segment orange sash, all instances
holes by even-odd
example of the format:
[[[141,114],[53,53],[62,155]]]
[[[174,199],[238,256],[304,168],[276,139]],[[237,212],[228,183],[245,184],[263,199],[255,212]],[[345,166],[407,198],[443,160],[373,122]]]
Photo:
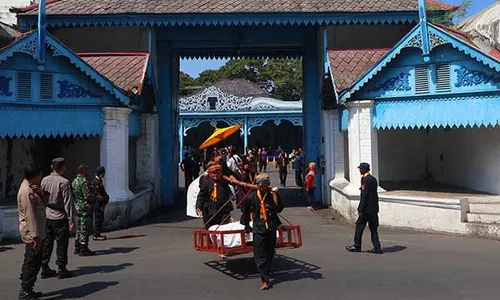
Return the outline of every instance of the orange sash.
[[[267,212],[265,204],[265,199],[267,195],[267,193],[262,197],[260,192],[258,189],[257,193],[260,203],[260,215],[262,219],[263,219],[265,223],[266,229],[269,229],[268,223],[268,219]]]
[[[214,183],[213,189],[210,197],[213,202],[216,202],[217,200],[217,183]]]

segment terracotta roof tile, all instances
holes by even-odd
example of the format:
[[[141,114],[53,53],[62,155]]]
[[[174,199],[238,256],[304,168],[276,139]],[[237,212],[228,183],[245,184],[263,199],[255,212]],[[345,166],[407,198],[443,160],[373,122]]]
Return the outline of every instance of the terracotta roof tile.
[[[149,53],[79,53],[78,55],[85,61],[126,93],[139,95],[142,90],[142,86],[146,70],[149,57]]]
[[[72,0],[52,0],[47,2],[47,14],[58,15],[114,14],[129,13],[172,14],[195,13],[246,13],[285,12],[370,12],[393,11],[416,11],[418,7],[418,0],[412,0],[290,0],[255,0],[251,1],[245,0],[94,0],[90,1]],[[36,14],[38,10],[35,4],[24,8],[17,9],[17,13]]]
[[[344,50],[338,49],[340,50],[329,50],[328,52],[329,60],[332,71],[332,75],[335,81],[336,87],[339,92],[349,87],[362,76],[384,56],[391,49],[352,49]]]

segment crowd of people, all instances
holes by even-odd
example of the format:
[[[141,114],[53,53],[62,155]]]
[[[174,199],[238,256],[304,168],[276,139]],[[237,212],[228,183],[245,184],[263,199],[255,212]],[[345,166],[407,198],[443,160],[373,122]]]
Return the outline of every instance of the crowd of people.
[[[64,158],[54,158],[51,165],[52,173],[42,178],[41,168],[30,166],[26,166],[24,170],[24,179],[17,194],[21,238],[25,244],[25,253],[21,275],[21,290],[18,299],[38,299],[43,294],[34,292],[33,287],[40,272],[42,278],[49,278],[53,277],[66,278],[73,276],[72,272],[67,269],[70,232],[76,229],[75,248],[74,254],[81,256],[90,256],[95,254],[88,247],[90,233],[93,229],[93,239],[97,241],[107,240],[101,233],[104,219],[104,211],[109,199],[103,184],[105,173],[105,167],[98,167],[93,177],[89,179],[89,167],[83,164],[78,166],[78,174],[71,183],[64,175],[66,170]],[[55,242],[57,242],[56,251],[56,263],[58,271],[51,269],[49,265]],[[95,220],[94,228],[91,220]]]

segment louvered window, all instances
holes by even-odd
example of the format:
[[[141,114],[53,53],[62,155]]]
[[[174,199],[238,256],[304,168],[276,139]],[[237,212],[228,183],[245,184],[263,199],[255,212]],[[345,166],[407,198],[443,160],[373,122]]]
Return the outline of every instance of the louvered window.
[[[31,73],[27,72],[18,72],[17,75],[17,92],[18,98],[23,99],[31,99],[32,97],[32,86]]]
[[[451,82],[450,73],[450,64],[441,64],[436,66],[436,91],[439,92],[450,92],[451,90],[451,85],[450,80]]]
[[[41,100],[52,100],[53,98],[53,75],[51,74],[40,74],[40,96]]]
[[[424,65],[420,66],[416,66],[415,71],[415,89],[417,94],[426,93],[430,92],[429,91],[429,76],[428,67],[427,65]]]

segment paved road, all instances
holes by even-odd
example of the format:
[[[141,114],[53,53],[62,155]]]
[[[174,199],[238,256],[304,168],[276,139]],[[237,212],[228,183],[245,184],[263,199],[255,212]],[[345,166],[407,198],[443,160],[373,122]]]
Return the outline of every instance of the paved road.
[[[275,266],[275,287],[267,292],[258,290],[260,283],[250,255],[236,256],[226,261],[220,261],[212,254],[194,252],[192,244],[192,230],[200,226],[200,220],[191,220],[172,212],[151,217],[148,224],[125,230],[108,233],[109,241],[91,243],[91,248],[100,252],[97,256],[85,258],[76,257],[71,254],[69,268],[77,271],[78,277],[63,280],[53,279],[38,280],[36,289],[47,293],[46,299],[190,299],[288,299],[425,299],[472,299],[476,300],[499,299],[498,283],[500,278],[500,242],[486,240],[381,229],[381,238],[387,253],[383,255],[345,252],[344,247],[351,243],[353,227],[333,219],[326,211],[310,212],[302,207],[292,207],[285,210],[285,216],[294,222],[302,225],[305,245],[300,249],[279,251]],[[1,247],[0,299],[16,299],[19,286],[18,276],[23,253],[22,244]],[[364,237],[367,244],[369,239],[369,233]]]

